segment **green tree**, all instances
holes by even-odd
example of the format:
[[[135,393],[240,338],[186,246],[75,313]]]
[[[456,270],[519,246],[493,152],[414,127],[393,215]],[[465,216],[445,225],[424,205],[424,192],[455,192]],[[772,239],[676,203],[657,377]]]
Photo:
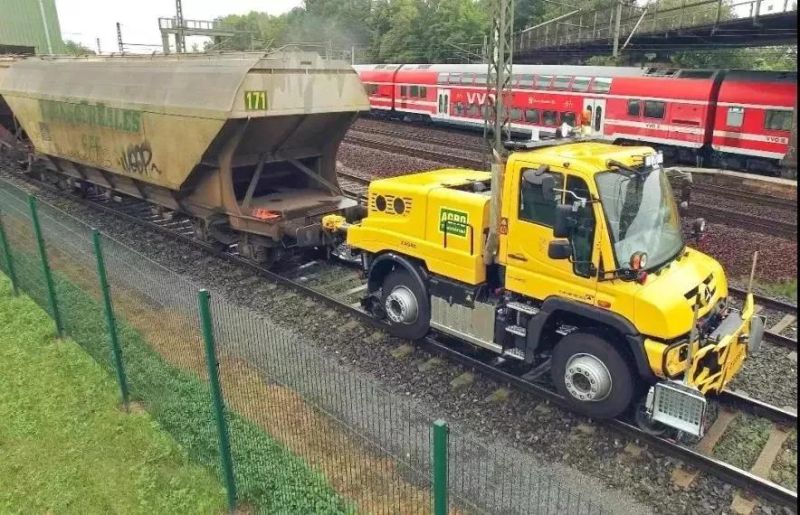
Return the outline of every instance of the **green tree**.
[[[65,40],[64,44],[66,53],[70,55],[81,56],[90,55],[94,55],[97,53],[95,51],[89,48],[78,42],[70,40]]]

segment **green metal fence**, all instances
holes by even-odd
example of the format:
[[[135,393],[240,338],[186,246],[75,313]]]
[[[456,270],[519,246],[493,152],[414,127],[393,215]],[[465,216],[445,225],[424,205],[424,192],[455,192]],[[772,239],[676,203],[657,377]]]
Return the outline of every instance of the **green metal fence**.
[[[517,450],[501,445],[485,445],[465,430],[446,424],[401,397],[383,390],[314,346],[250,311],[205,290],[46,203],[34,200],[12,185],[0,179],[0,269],[53,317],[55,334],[71,337],[118,379],[122,406],[138,403],[198,461],[215,470],[227,490],[231,510],[242,504],[262,513],[436,513],[461,512],[494,513],[600,513],[605,510],[553,480],[545,466]]]

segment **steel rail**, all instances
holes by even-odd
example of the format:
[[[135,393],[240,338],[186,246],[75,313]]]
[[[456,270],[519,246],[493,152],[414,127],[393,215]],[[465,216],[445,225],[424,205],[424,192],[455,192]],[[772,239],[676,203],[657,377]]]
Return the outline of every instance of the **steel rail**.
[[[676,457],[733,485],[752,492],[778,504],[789,506],[797,506],[797,492],[712,457],[704,455],[693,449],[675,441],[646,432],[624,419],[612,419],[598,422],[623,434],[647,443],[667,455]],[[148,228],[196,246],[212,254],[249,269],[261,276],[296,290],[303,294],[348,312],[374,327],[386,328],[384,323],[371,317],[360,309],[344,303],[330,294],[320,291],[265,268],[256,263],[197,240],[191,236],[158,224],[78,196],[60,191],[57,192],[90,207]],[[520,390],[569,410],[566,400],[554,391],[503,370],[487,362],[461,352],[430,334],[422,340],[426,347],[440,355],[474,369],[483,375],[513,385]],[[738,394],[726,392],[717,397],[721,402],[781,424],[791,426],[796,425],[796,414]]]

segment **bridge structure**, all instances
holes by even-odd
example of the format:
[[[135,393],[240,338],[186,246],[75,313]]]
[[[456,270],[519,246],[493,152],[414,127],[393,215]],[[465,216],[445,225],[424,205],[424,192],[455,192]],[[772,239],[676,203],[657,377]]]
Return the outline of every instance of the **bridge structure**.
[[[599,55],[617,56],[623,53],[641,59],[664,60],[671,52],[781,45],[797,45],[797,0],[726,0],[651,0],[645,3],[622,0],[615,5],[592,8],[576,8],[551,20],[522,30],[516,34],[514,45],[514,63],[557,63]]]

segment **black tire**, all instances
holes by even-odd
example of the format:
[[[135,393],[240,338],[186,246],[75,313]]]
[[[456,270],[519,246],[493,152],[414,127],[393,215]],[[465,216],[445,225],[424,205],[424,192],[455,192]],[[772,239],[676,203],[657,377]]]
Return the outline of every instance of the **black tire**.
[[[381,303],[386,316],[386,320],[389,326],[389,332],[394,336],[405,339],[414,340],[422,338],[430,331],[430,299],[423,287],[406,269],[399,269],[392,272],[384,279],[381,290]],[[402,289],[406,292],[410,292],[417,306],[416,316],[413,321],[405,322],[399,322],[393,321],[389,314],[389,308],[387,304],[390,296],[397,289]]]
[[[582,332],[575,332],[563,338],[555,347],[551,363],[551,376],[557,390],[567,401],[574,410],[587,416],[598,419],[613,418],[623,413],[631,404],[636,390],[637,380],[630,366],[623,356],[614,346],[604,339],[594,334]],[[567,386],[565,377],[568,364],[572,358],[582,354],[587,355],[602,363],[611,379],[610,391],[597,400],[581,400],[573,394]]]

